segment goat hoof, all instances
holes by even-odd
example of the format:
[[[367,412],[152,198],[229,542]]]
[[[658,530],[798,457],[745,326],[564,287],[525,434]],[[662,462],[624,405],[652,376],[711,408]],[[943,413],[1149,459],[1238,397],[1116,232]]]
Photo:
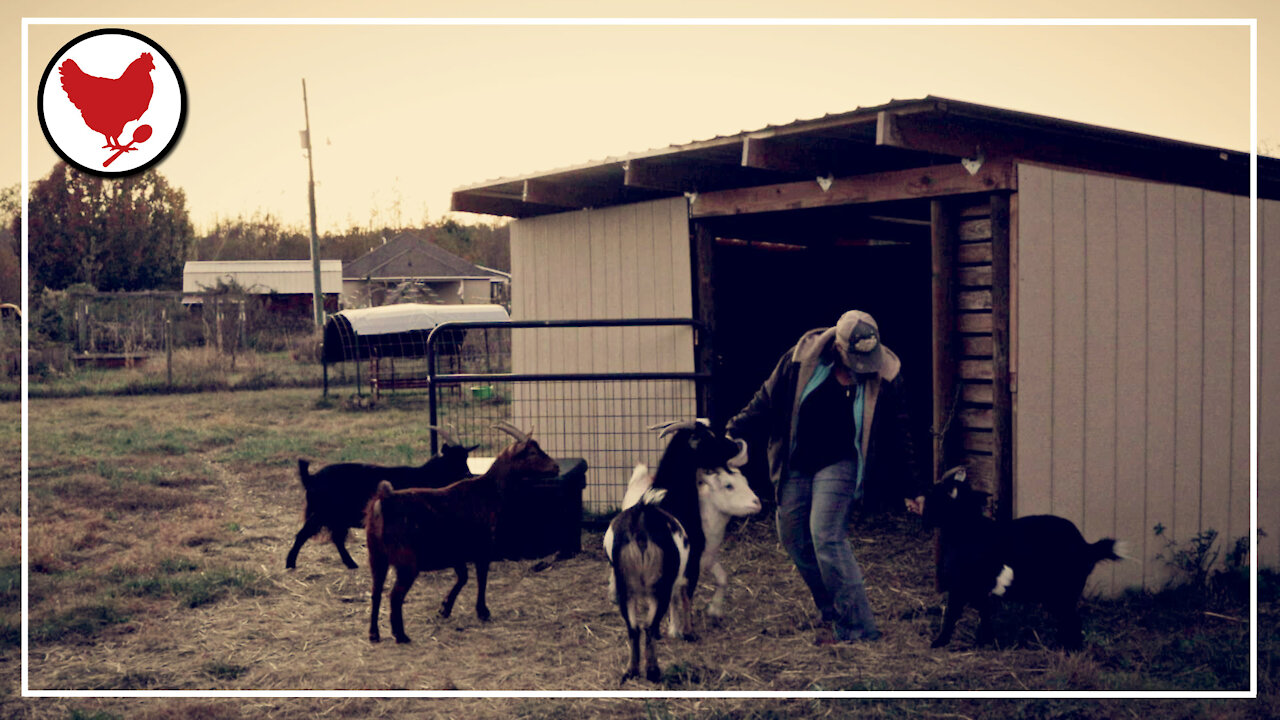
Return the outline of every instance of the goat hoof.
[[[698,636],[692,632],[683,633],[682,638],[687,642],[695,642],[698,640]]]
[[[943,638],[939,637],[934,639],[931,643],[930,647],[935,649],[946,646],[949,642],[949,638]]]
[[[478,619],[482,622],[488,622],[491,616],[490,612],[486,609],[481,610],[477,610],[477,615]]]
[[[656,684],[661,681],[662,673],[658,668],[651,668],[646,671],[646,679],[651,682]]]
[[[372,643],[380,643],[380,636],[376,634],[369,634],[369,641]]]
[[[411,643],[410,638],[406,635],[402,636],[397,636],[396,639],[397,644],[407,644]]]
[[[449,618],[451,614],[451,607],[442,606],[438,612],[439,616],[442,618]]]

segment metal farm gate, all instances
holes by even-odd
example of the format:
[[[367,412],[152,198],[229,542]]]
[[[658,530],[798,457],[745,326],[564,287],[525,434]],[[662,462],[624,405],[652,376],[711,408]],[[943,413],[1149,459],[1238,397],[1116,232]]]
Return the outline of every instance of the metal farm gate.
[[[608,342],[611,333],[644,332],[643,328],[687,328],[697,344],[707,345],[710,339],[702,324],[690,319],[629,319],[490,322],[445,322],[433,329],[427,339],[427,377],[417,381],[404,378],[406,387],[426,387],[429,394],[429,423],[454,430],[462,442],[493,448],[504,447],[511,439],[490,426],[499,421],[508,421],[521,429],[534,431],[537,442],[555,458],[584,458],[588,467],[582,507],[598,514],[618,508],[632,471],[638,462],[655,467],[664,447],[650,426],[676,419],[690,419],[706,412],[706,393],[711,375],[704,366],[689,372],[627,372],[599,371],[552,373],[491,372],[483,368],[456,370],[456,361],[440,362],[454,353],[444,344],[457,344],[459,335],[468,336],[482,330],[488,344],[494,342],[493,335],[575,335],[585,341]],[[438,450],[436,432],[432,432],[432,454]],[[396,386],[383,382],[383,389]],[[694,353],[705,358],[710,353]]]

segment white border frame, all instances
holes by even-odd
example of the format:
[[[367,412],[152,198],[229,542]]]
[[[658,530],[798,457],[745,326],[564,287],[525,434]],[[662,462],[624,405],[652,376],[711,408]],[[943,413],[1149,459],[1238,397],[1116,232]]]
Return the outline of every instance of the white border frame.
[[[1250,486],[1250,558],[1257,558],[1257,189],[1257,19],[1095,18],[958,18],[954,19],[922,18],[404,18],[32,18],[23,17],[21,33],[21,194],[23,202],[21,268],[23,290],[21,335],[22,431],[22,584],[21,697],[90,698],[233,698],[323,698],[414,697],[443,698],[481,697],[524,698],[750,698],[758,699],[821,698],[905,699],[910,698],[979,698],[1002,699],[1029,698],[1130,699],[1176,698],[1219,699],[1257,699],[1258,693],[1257,563],[1250,581],[1250,687],[1249,691],[811,691],[789,693],[773,691],[521,691],[232,690],[106,691],[68,690],[30,690],[29,684],[28,423],[28,247],[29,155],[29,29],[31,25],[76,25],[123,26],[153,25],[456,26],[633,26],[748,27],[871,26],[896,27],[955,26],[1247,26],[1250,30]]]

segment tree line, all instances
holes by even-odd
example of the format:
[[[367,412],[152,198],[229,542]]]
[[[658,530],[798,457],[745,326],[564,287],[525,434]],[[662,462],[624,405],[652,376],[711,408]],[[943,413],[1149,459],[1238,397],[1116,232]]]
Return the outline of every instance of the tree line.
[[[171,184],[155,168],[136,175],[111,179],[83,173],[60,161],[45,178],[31,185],[28,228],[29,275],[32,294],[83,284],[102,291],[180,290],[183,265],[187,260],[304,260],[310,258],[310,234],[305,228],[288,226],[268,213],[218,220],[206,233],[197,234],[190,220],[185,191]],[[319,237],[320,257],[350,262],[400,233],[412,233],[476,265],[510,271],[509,233],[506,225],[464,225],[445,218],[411,227],[351,227],[341,232],[328,232]],[[20,255],[22,208],[17,184],[0,192],[0,288],[0,302],[17,302],[21,296]]]

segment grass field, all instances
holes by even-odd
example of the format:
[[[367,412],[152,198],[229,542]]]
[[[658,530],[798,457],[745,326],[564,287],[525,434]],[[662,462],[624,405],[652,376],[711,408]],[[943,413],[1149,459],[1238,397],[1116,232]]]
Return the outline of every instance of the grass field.
[[[480,624],[471,611],[475,587],[464,590],[452,619],[434,615],[453,574],[435,572],[419,578],[404,607],[411,645],[367,643],[368,577],[359,531],[347,543],[362,568],[347,571],[323,537],[304,546],[297,571],[284,571],[283,558],[299,525],[302,496],[295,461],[301,455],[320,465],[347,459],[416,464],[426,458],[424,407],[407,397],[372,409],[319,401],[317,388],[260,391],[31,400],[30,413],[30,687],[53,689],[299,690],[304,689],[615,690],[625,661],[625,634],[616,610],[604,596],[605,565],[598,532],[584,532],[583,553],[542,569],[532,561],[497,563],[490,576],[492,623]],[[858,519],[856,547],[886,639],[875,645],[812,647],[811,601],[775,539],[771,523],[764,518],[733,527],[726,551],[735,621],[716,628],[698,618],[699,642],[660,642],[665,691],[796,692],[819,690],[1038,691],[1188,691],[1249,689],[1248,607],[1238,588],[1224,582],[1198,589],[1088,601],[1085,607],[1086,651],[1069,656],[1047,644],[1053,629],[1041,614],[1007,607],[997,628],[1001,649],[974,649],[971,615],[945,652],[927,647],[940,621],[941,597],[933,592],[931,539],[911,520]],[[1280,600],[1269,574],[1260,599],[1259,700],[914,699],[894,700],[715,698],[578,699],[539,698],[427,700],[346,698],[278,699],[26,699],[16,698],[20,660],[20,477],[16,465],[6,471],[0,503],[0,671],[6,679],[0,717],[93,718],[631,717],[665,718],[920,717],[1273,717],[1280,713],[1275,681],[1280,667]],[[0,445],[15,459],[20,453],[20,405],[0,403]],[[624,690],[652,689],[633,680]]]

